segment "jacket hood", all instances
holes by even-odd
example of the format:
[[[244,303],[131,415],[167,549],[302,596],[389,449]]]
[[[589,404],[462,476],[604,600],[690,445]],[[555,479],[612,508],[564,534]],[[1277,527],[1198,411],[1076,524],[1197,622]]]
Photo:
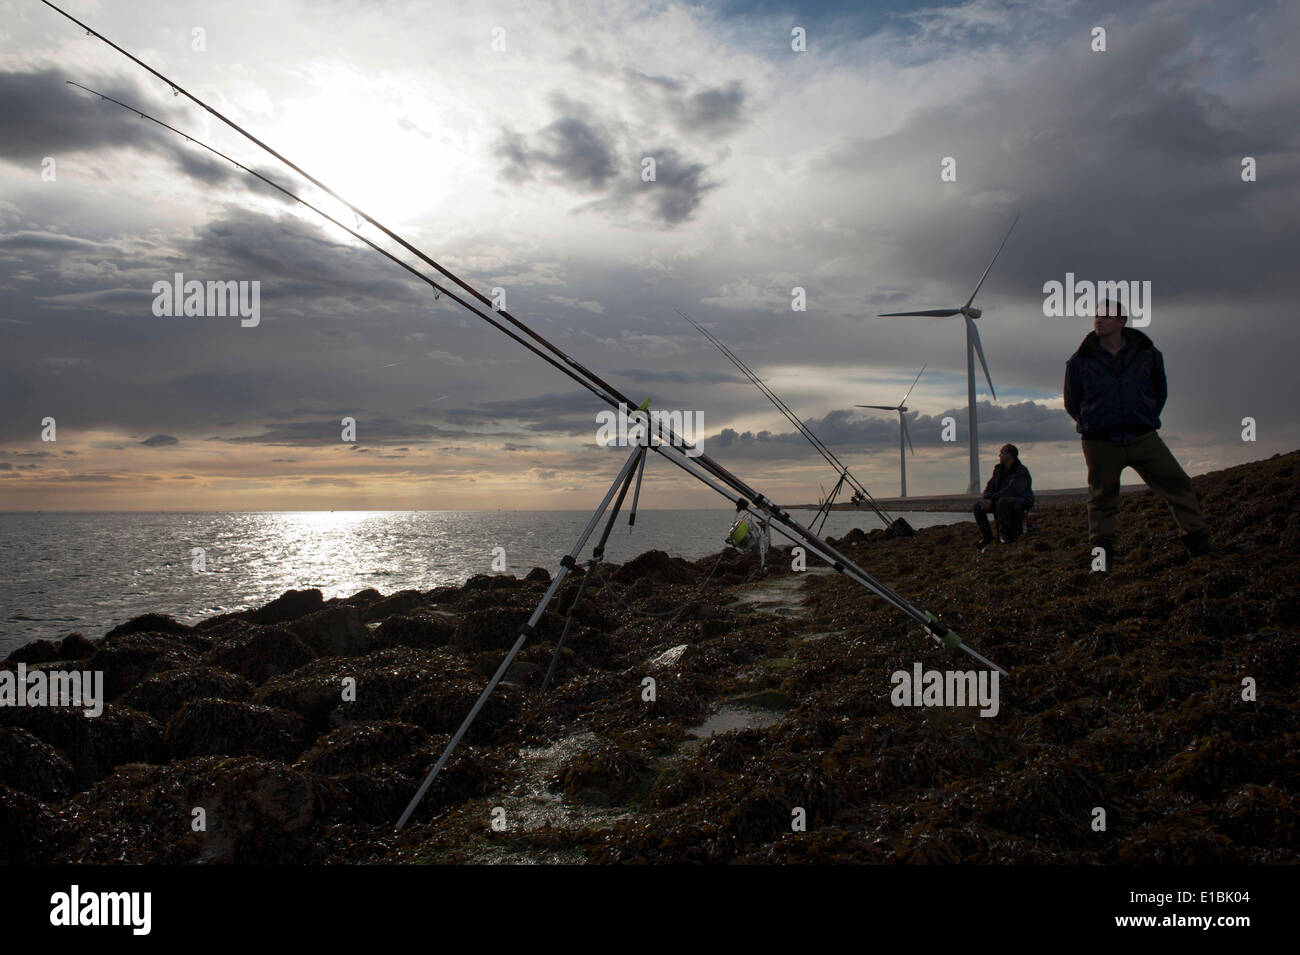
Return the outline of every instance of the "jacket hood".
[[[1144,332],[1126,326],[1123,331],[1125,341],[1136,349],[1154,348],[1154,343]],[[1102,349],[1095,329],[1087,335],[1078,348],[1077,353]]]

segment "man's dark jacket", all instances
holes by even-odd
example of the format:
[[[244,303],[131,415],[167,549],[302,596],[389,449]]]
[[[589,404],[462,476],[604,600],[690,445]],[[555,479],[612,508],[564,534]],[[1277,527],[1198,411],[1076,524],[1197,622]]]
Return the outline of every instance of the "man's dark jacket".
[[[1010,469],[1005,470],[1000,463],[995,467],[992,475],[983,492],[982,497],[992,500],[995,504],[1004,499],[1012,500],[1016,507],[1025,510],[1032,508],[1035,500],[1031,487],[1032,479],[1029,470],[1017,461]]]
[[[1067,363],[1063,393],[1065,409],[1076,422],[1076,430],[1086,439],[1128,443],[1145,433],[1159,429],[1161,412],[1167,397],[1167,384],[1162,354],[1142,331],[1125,327],[1123,331],[1123,348],[1114,356],[1101,345],[1096,331],[1089,333]]]

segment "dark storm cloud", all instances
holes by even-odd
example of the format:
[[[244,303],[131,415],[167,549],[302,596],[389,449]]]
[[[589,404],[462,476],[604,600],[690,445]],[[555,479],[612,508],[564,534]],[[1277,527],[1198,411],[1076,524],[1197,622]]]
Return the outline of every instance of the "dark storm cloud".
[[[602,194],[584,208],[612,214],[636,207],[661,226],[671,227],[691,219],[706,193],[718,185],[706,177],[707,165],[687,158],[678,148],[664,142],[650,149],[621,124],[602,124],[583,106],[558,93],[551,95],[551,107],[557,118],[530,138],[510,128],[503,129],[493,152],[501,162],[500,176],[513,184],[540,178],[576,192]],[[745,93],[737,82],[722,88],[707,89],[688,97],[675,97],[672,109],[684,127],[715,137],[738,126]],[[641,179],[642,161],[648,156],[656,162],[655,181],[646,182]]]
[[[231,168],[191,147],[187,148],[179,137],[114,104],[66,84],[67,77],[53,68],[34,72],[0,72],[0,158],[23,164],[38,164],[49,155],[57,160],[61,154],[107,149],[126,148],[169,156],[184,174],[206,185],[221,184],[231,178]],[[135,87],[115,78],[88,80],[83,84],[102,90],[106,95],[135,106],[174,125],[184,122],[169,105],[152,104]]]
[[[149,447],[154,447],[173,446],[179,444],[179,439],[173,436],[164,434],[158,434],[143,440],[139,444]]]
[[[743,110],[746,100],[746,94],[742,85],[735,80],[725,86],[705,89],[684,98],[677,104],[676,111],[680,128],[687,131],[704,133],[712,136],[723,135],[739,127],[743,122]]]
[[[558,117],[534,135],[531,141],[510,129],[504,130],[494,152],[503,161],[502,176],[513,182],[522,182],[543,175],[550,181],[578,191],[589,192],[603,190],[618,171],[612,134],[601,126],[586,108],[556,93],[551,99],[551,107]]]

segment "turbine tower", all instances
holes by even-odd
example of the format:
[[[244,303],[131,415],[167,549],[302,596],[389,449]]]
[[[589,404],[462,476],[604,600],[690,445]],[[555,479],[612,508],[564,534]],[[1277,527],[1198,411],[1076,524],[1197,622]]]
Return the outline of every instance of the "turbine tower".
[[[901,497],[907,498],[906,471],[906,457],[904,451],[904,439],[914,455],[914,450],[907,427],[905,416],[907,409],[905,402],[925,369],[925,364],[920,371],[898,405],[894,406],[856,405],[856,407],[895,411],[899,414],[900,471]]]
[[[878,317],[926,316],[931,317],[951,317],[959,314],[963,316],[966,332],[968,387],[968,408],[970,455],[970,477],[968,494],[980,494],[980,482],[977,416],[976,411],[974,357],[977,353],[991,393],[996,401],[996,393],[993,387],[978,332],[973,320],[980,318],[983,310],[971,305],[1020,217],[1018,212],[1007,233],[966,304],[960,308],[938,309],[883,314]]]

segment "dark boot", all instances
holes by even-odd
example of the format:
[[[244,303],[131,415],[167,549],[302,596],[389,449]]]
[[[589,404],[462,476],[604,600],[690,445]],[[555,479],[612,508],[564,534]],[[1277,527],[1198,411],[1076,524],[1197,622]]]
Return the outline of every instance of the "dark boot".
[[[1212,540],[1208,529],[1203,529],[1182,537],[1183,542],[1193,557],[1222,553],[1221,548]]]

